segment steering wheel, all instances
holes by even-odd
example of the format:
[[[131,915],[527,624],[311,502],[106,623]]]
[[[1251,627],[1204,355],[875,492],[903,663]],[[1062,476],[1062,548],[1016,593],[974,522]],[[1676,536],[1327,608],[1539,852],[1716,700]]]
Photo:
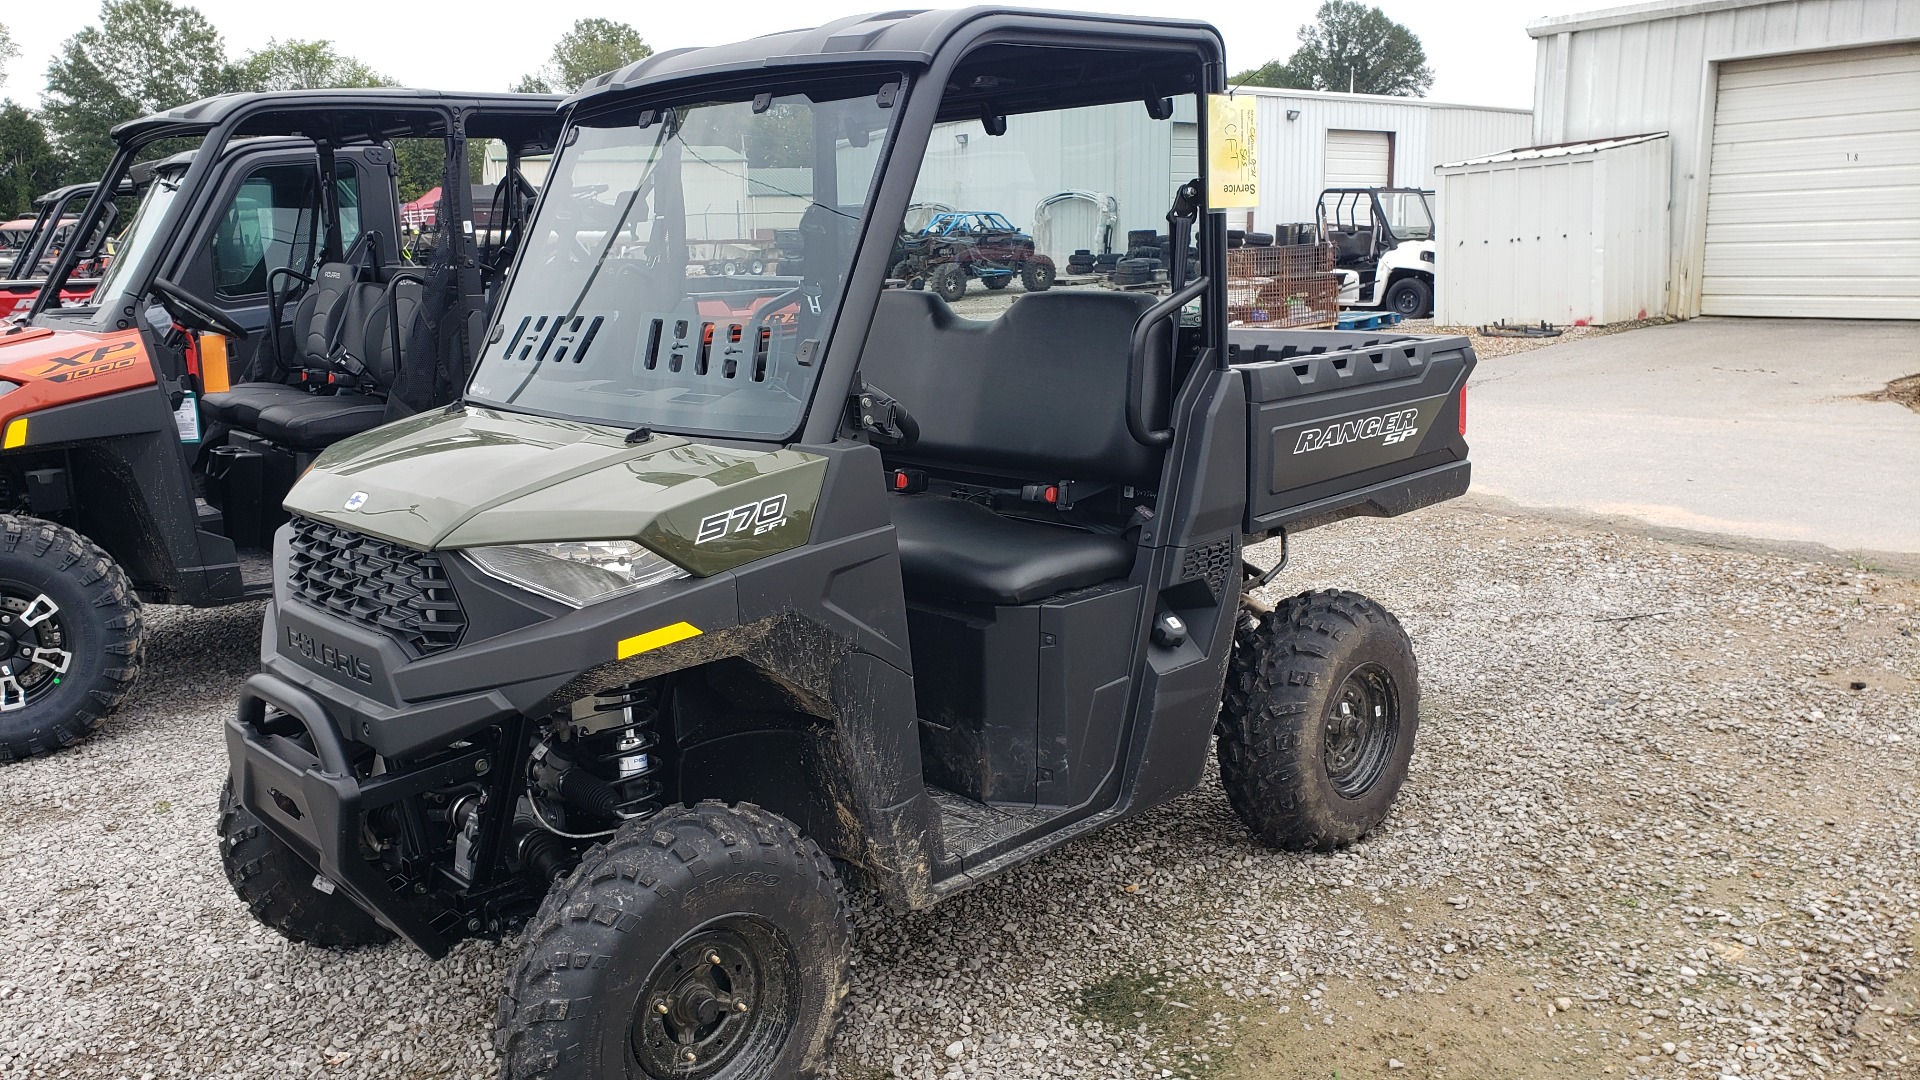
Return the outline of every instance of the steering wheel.
[[[175,321],[188,329],[203,332],[216,331],[244,343],[252,333],[228,316],[165,278],[156,278],[152,284],[152,290],[162,306]]]

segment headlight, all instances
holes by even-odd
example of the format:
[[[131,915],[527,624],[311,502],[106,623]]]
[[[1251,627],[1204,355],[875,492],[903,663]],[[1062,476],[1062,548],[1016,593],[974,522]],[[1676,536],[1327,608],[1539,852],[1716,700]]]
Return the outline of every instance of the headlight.
[[[19,384],[5,380],[0,380],[0,397],[8,394],[15,390],[19,389]]]
[[[598,540],[470,548],[464,552],[485,574],[578,608],[666,581],[688,577],[683,570],[636,543],[622,540]]]

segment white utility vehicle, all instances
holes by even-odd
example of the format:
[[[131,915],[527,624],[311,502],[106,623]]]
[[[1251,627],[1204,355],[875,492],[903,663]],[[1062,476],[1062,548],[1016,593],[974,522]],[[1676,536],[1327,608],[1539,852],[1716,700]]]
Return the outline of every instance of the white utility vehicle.
[[[1318,212],[1319,234],[1335,247],[1335,268],[1340,280],[1339,306],[1343,307],[1392,310],[1405,318],[1423,318],[1432,315],[1436,264],[1435,233],[1428,192],[1416,189],[1382,188],[1330,188],[1322,192]]]

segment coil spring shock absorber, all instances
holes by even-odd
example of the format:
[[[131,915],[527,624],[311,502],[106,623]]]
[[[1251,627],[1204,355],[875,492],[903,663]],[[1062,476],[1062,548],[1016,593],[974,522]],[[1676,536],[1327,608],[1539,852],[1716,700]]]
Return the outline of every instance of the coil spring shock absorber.
[[[613,814],[625,820],[648,816],[659,810],[662,785],[657,777],[661,763],[656,751],[660,742],[656,726],[659,715],[659,684],[641,681],[589,699],[592,716],[619,716],[619,724],[575,737],[585,754],[593,755],[586,766],[597,775],[612,775],[612,783],[622,798],[613,806]]]
[[[635,683],[576,702],[565,717],[553,724],[534,751],[530,765],[534,789],[604,823],[646,818],[660,809],[662,785],[658,777],[661,765],[657,752],[658,686],[652,683]]]

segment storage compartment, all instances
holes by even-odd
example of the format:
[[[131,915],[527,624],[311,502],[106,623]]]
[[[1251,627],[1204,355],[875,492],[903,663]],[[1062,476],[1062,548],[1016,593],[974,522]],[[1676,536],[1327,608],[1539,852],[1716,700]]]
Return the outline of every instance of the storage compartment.
[[[1245,381],[1249,427],[1247,533],[1260,536],[1285,528],[1296,530],[1351,516],[1392,516],[1464,494],[1469,478],[1461,396],[1476,359],[1465,337],[1422,337],[1373,333],[1235,328],[1229,333],[1229,360]]]
[[[205,495],[207,502],[221,511],[226,533],[237,545],[258,546],[256,539],[262,531],[259,514],[264,463],[260,454],[242,446],[230,444],[208,448],[207,453]]]
[[[1140,616],[1141,587],[1112,585],[1071,592],[1029,605],[945,607],[910,604],[908,614],[925,776],[929,783],[984,803],[1075,807],[1091,797],[1115,765],[1129,694],[1134,642]]]
[[[221,511],[227,537],[239,548],[270,549],[273,533],[289,519],[281,505],[293,484],[311,463],[314,454],[291,451],[250,432],[230,431],[227,444],[207,449],[205,492],[206,501]]]

